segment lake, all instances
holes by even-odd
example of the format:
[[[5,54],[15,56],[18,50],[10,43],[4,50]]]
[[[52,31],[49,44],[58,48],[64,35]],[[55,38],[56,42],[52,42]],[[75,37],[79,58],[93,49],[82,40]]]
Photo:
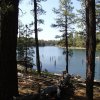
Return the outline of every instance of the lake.
[[[63,55],[63,53],[64,49],[59,47],[51,46],[45,46],[43,47],[39,47],[40,53],[40,59],[42,66],[42,70],[46,69],[50,72],[57,73],[62,73],[62,70],[63,72],[66,68],[64,67],[66,66],[65,55]],[[79,75],[84,78],[85,78],[86,70],[86,56],[85,52],[86,54],[85,50],[81,49],[83,50],[79,49],[73,49],[73,55],[71,56],[69,56],[69,61],[68,59],[69,65],[69,72],[70,74]],[[96,53],[96,57],[95,64],[96,62],[95,74],[95,78],[96,80],[100,80],[100,51],[97,51]],[[34,55],[34,62],[35,64],[35,60],[36,58],[34,53]],[[34,50],[35,52],[35,48],[33,48]],[[32,67],[35,68],[35,67],[36,66]]]

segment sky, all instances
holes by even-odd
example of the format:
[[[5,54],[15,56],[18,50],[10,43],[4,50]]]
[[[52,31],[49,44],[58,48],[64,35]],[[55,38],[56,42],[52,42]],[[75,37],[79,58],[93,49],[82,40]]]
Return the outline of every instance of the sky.
[[[47,0],[46,2],[42,2],[41,4],[43,8],[46,12],[46,13],[45,15],[41,15],[40,18],[44,19],[44,24],[41,24],[40,27],[41,28],[44,30],[38,33],[38,37],[39,39],[48,40],[55,40],[55,36],[57,35],[61,35],[62,33],[58,31],[60,30],[56,28],[52,28],[51,25],[51,24],[55,23],[56,14],[53,13],[52,9],[54,8],[58,8],[59,6],[59,0]],[[19,3],[19,7],[21,10],[19,10],[19,18],[23,24],[28,24],[32,22],[34,22],[34,18],[32,14],[31,12],[30,14],[30,10],[32,10],[34,6],[33,3],[31,6],[30,3],[31,5],[31,0],[21,0],[20,5]],[[76,9],[79,9],[80,5],[78,1],[76,0],[72,0],[74,8],[74,12],[76,12]],[[25,13],[22,17],[21,14],[22,14],[21,9],[23,12],[24,13]],[[34,37],[34,32],[32,36]]]

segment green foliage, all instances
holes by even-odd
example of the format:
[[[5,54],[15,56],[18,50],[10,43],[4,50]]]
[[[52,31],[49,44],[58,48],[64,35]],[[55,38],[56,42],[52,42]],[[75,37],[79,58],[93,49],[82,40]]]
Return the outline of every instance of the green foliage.
[[[56,27],[60,29],[60,32],[65,33],[65,30],[66,24],[68,29],[69,27],[70,29],[70,26],[73,22],[74,24],[74,18],[75,16],[73,12],[71,11],[73,10],[72,3],[70,0],[60,0],[60,4],[59,9],[53,8],[53,12],[58,16],[55,18],[56,23],[51,25],[52,27],[56,28]],[[66,22],[66,17],[67,19],[67,23]]]
[[[96,44],[97,43],[96,47],[98,47],[95,49],[100,50],[100,32],[97,32],[96,38],[97,38]]]
[[[37,4],[37,16],[44,15],[46,12],[43,8],[41,4],[41,2],[44,2],[48,0],[36,0]],[[37,23],[40,24],[44,24],[44,20],[39,17],[37,17]],[[32,8],[31,13],[34,17],[34,9],[33,10]],[[38,32],[42,31],[42,29],[38,27]],[[35,0],[31,0],[31,4],[33,5],[34,1]]]
[[[74,46],[77,47],[85,47],[85,43],[84,36],[79,33],[75,33],[74,42],[75,43]]]
[[[68,45],[69,47],[73,46],[73,33],[69,33],[68,40]]]
[[[23,65],[27,68],[26,69],[29,67],[31,67],[32,68],[34,64],[33,61],[33,57],[34,51],[32,50],[30,50],[31,43],[31,39],[30,36],[32,31],[31,30],[28,25],[23,26],[25,25],[19,25],[19,37],[17,39],[17,57],[18,63]]]
[[[70,47],[74,47],[72,46],[77,47],[85,47],[85,39],[86,37],[83,32],[79,32],[75,33],[74,37],[72,33],[69,33],[68,40],[68,46]],[[58,42],[58,46],[59,45],[63,47],[65,47],[65,39],[64,38],[62,39]]]
[[[58,39],[58,37],[62,37],[62,39],[58,42],[58,46],[59,45],[63,47],[68,47],[67,43],[68,45],[68,41],[70,46],[72,43],[71,34],[69,35],[70,37],[70,39],[68,39],[68,34],[70,33],[68,33],[71,28],[71,24],[74,23],[74,19],[75,15],[72,11],[73,11],[72,3],[71,0],[59,0],[60,5],[59,8],[60,9],[53,8],[53,12],[58,16],[55,18],[56,23],[55,21],[55,24],[50,25],[55,28],[59,28],[59,31],[63,33],[62,34],[61,36],[56,36]]]
[[[77,0],[80,2],[81,6],[82,7],[78,10],[77,11],[78,14],[77,15],[76,21],[78,25],[78,29],[79,28],[83,31],[87,30],[86,29],[86,13],[85,9],[86,11],[85,0]],[[96,0],[96,4],[95,2],[96,8],[96,29],[99,30],[100,30],[100,4],[99,0]]]
[[[85,48],[85,44],[86,38],[85,34],[82,32],[79,32],[75,33],[74,37],[73,38],[72,33],[70,33],[68,39],[69,47],[74,47],[72,46],[77,47],[81,47]],[[95,33],[97,34],[96,37],[97,50],[100,50],[100,32]],[[65,47],[65,39],[60,39],[62,40],[58,41],[57,45],[64,47]]]
[[[39,40],[39,46],[53,46],[57,45],[58,41],[54,40],[47,40],[49,41],[45,40]],[[23,48],[21,47],[25,47],[26,43],[26,37],[21,37],[19,38],[18,36],[17,41],[17,46]],[[30,38],[27,39],[27,45],[30,47],[36,46],[35,39],[30,37]],[[18,49],[20,49],[19,47]]]
[[[83,31],[85,31],[86,27],[85,28],[86,21],[86,17],[85,12],[86,14],[85,7],[85,0],[77,0],[80,2],[81,8],[78,10],[77,11],[78,15],[77,13],[76,20],[77,24],[78,28],[79,28]]]
[[[58,41],[57,45],[62,46],[60,47],[65,47],[65,39],[60,39],[62,40]]]
[[[73,46],[73,42],[74,38],[73,37],[73,33],[69,33],[68,36],[68,46],[71,47]],[[57,45],[64,47],[65,47],[65,38],[63,37],[64,38],[60,39],[61,40],[57,42]],[[60,38],[62,36],[57,36]]]
[[[100,44],[97,44],[97,48],[95,49],[100,50]],[[100,42],[99,41],[99,43],[100,43]]]
[[[59,8],[60,9],[55,9],[54,7],[53,11],[57,16],[55,20],[56,22],[56,24],[52,24],[51,26],[55,28],[55,27],[59,28],[59,31],[63,33],[62,34],[63,40],[66,40],[64,41],[64,45],[66,48],[66,70],[68,73],[68,32],[70,32],[71,26],[74,22],[74,18],[75,16],[73,12],[72,13],[73,9],[71,0],[59,0],[60,5]]]
[[[97,22],[96,26],[98,27],[96,27],[99,32],[100,32],[100,1],[98,0],[96,0],[96,24]]]

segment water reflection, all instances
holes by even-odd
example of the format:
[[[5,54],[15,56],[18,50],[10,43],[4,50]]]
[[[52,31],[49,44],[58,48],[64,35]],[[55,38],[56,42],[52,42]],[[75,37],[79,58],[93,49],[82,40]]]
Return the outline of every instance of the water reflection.
[[[56,59],[54,62],[54,66],[56,67]]]

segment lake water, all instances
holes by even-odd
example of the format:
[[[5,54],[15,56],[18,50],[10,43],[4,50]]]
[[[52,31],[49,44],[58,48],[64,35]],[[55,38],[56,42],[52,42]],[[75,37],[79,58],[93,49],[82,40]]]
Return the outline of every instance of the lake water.
[[[65,70],[66,63],[65,59],[65,55],[63,55],[63,53],[64,49],[59,47],[50,46],[46,46],[44,47],[39,47],[40,53],[40,59],[42,66],[42,70],[46,69],[50,72],[57,73],[63,73],[61,72]],[[85,78],[86,70],[86,56],[85,52],[86,54],[85,50],[82,50],[78,49],[80,50],[73,49],[73,53],[72,57],[69,57],[69,72],[70,74],[79,75],[84,78]],[[96,54],[96,60],[95,64],[96,62],[95,74],[95,78],[96,80],[100,80],[100,51],[97,51]],[[35,53],[34,55],[34,63],[35,61]],[[35,47],[34,50],[35,52]]]

